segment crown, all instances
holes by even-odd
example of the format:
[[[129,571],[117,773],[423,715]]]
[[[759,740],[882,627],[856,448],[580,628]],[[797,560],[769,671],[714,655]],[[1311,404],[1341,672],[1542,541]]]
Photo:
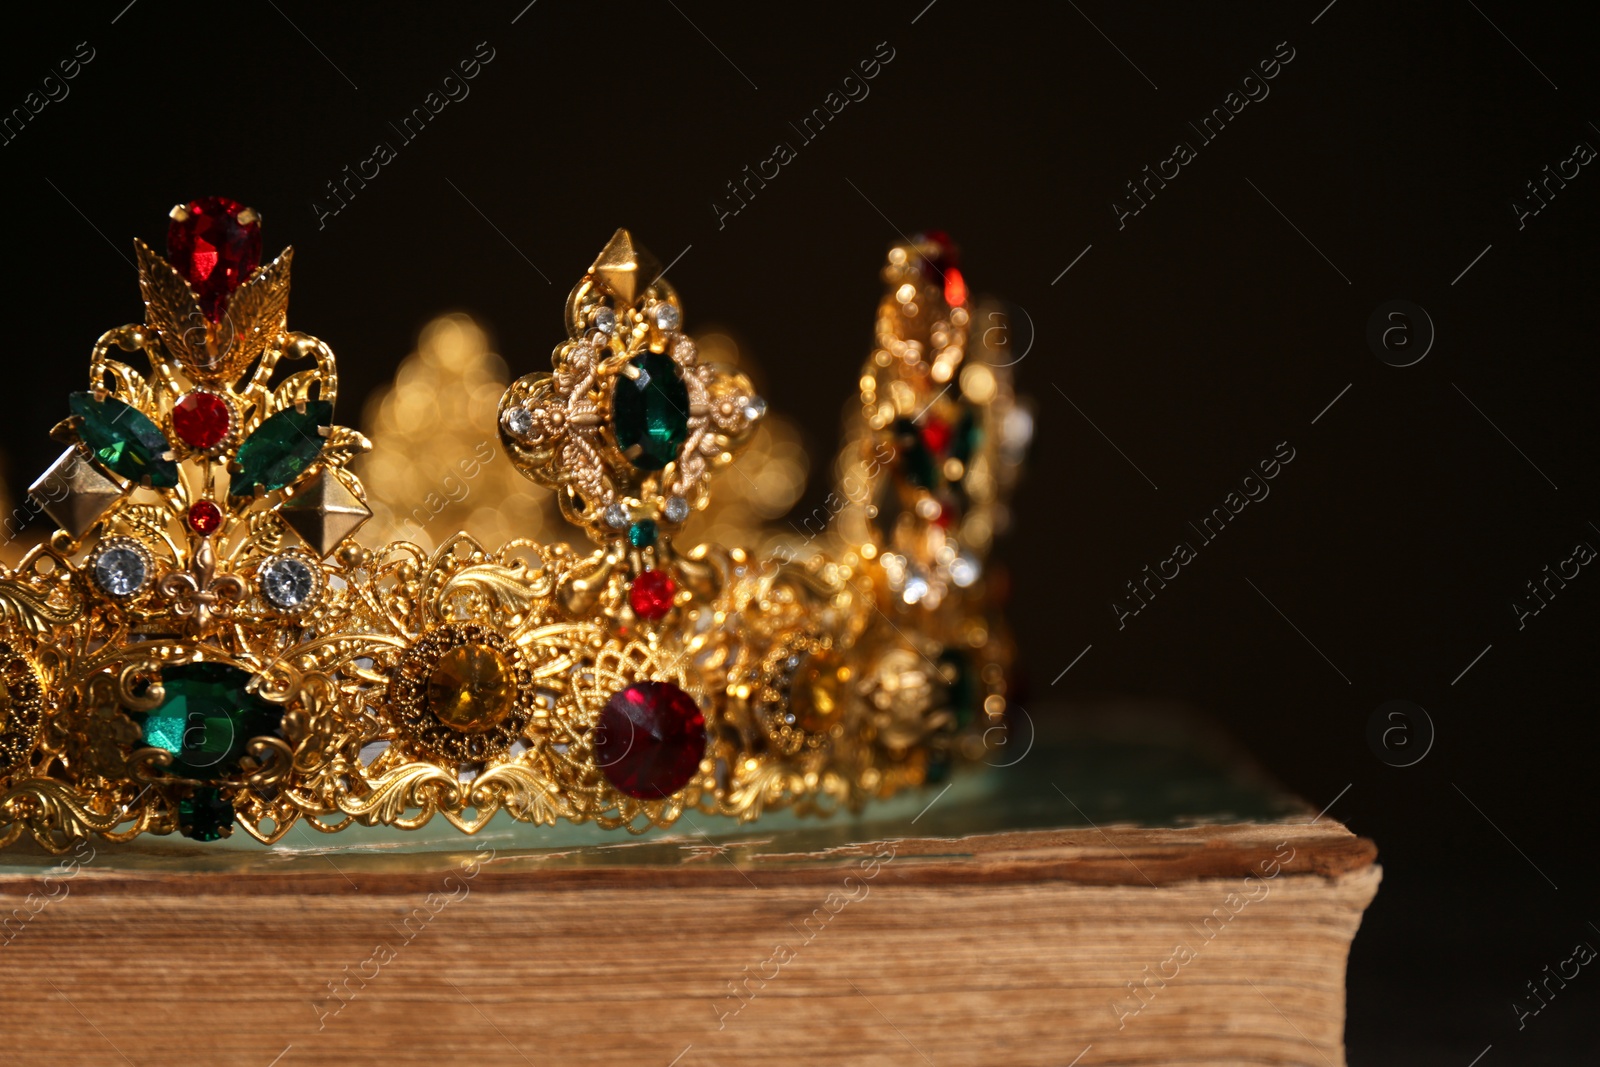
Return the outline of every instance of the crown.
[[[269,844],[300,824],[328,833],[353,823],[416,828],[438,816],[471,834],[502,812],[534,825],[569,820],[642,832],[695,810],[748,820],[779,807],[823,815],[939,777],[955,759],[980,756],[1004,722],[1010,646],[982,571],[1019,463],[1024,411],[1011,392],[1003,331],[974,331],[972,309],[950,243],[936,234],[891,248],[875,338],[824,512],[778,533],[749,530],[744,545],[674,543],[767,412],[746,375],[701,358],[665,271],[620,229],[572,291],[550,369],[515,380],[499,404],[500,441],[517,469],[548,490],[591,547],[516,539],[491,548],[460,532],[429,552],[403,540],[366,548],[353,537],[372,511],[349,462],[371,447],[360,433],[334,424],[336,362],[325,343],[286,328],[291,251],[261,266],[260,217],[235,201],[212,197],[173,209],[166,259],[136,242],[146,322],[106,332],[91,352],[90,379],[54,432],[68,447],[29,491],[61,529],[0,576],[0,845],[27,835],[57,851],[93,833],[121,841],[148,832],[212,840],[240,829]]]

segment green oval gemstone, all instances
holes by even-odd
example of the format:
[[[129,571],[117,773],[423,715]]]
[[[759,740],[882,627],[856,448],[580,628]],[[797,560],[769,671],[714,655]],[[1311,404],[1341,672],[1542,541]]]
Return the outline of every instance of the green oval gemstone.
[[[148,477],[152,486],[162,488],[176,487],[178,480],[176,463],[161,457],[170,451],[169,443],[158,427],[138,410],[111,395],[97,401],[92,392],[74,392],[69,397],[69,410],[80,419],[79,436],[92,453],[105,467],[126,478],[136,481]]]
[[[910,484],[919,488],[932,490],[940,473],[937,458],[926,442],[916,423],[909,419],[902,418],[895,421],[894,430],[903,475]]]
[[[270,416],[241,445],[236,456],[240,471],[233,478],[233,496],[249,496],[257,484],[270,491],[290,485],[318,458],[326,441],[321,431],[332,424],[333,403],[325,401],[307,401],[303,412],[291,407]]]
[[[246,690],[252,674],[227,664],[205,662],[168,667],[161,672],[165,699],[153,712],[129,712],[140,727],[144,744],[170,752],[174,758],[167,772],[181,777],[208,782],[220,781],[235,771],[252,738],[281,735],[283,709]]]
[[[674,361],[668,355],[647,353],[630,361],[639,374],[636,378],[618,374],[612,398],[612,427],[619,449],[634,467],[646,471],[660,470],[674,460],[687,435],[689,405],[687,388]]]

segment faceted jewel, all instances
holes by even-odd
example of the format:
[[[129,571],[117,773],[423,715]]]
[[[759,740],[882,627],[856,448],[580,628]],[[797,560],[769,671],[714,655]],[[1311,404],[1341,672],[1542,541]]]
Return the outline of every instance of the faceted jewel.
[[[103,465],[115,473],[136,482],[147,477],[156,488],[173,488],[179,483],[176,464],[166,457],[171,453],[169,443],[158,427],[139,411],[113,396],[96,399],[92,392],[76,392],[69,396],[69,409],[80,420],[78,432],[85,445]]]
[[[292,406],[267,418],[244,442],[237,454],[238,471],[233,482],[233,495],[248,496],[257,484],[269,491],[283,488],[297,480],[321,453],[326,439],[323,433],[331,426],[333,405],[326,401],[306,401],[302,411]]]
[[[607,779],[621,792],[639,799],[660,799],[678,792],[694,777],[706,750],[707,736],[704,715],[693,699],[679,687],[669,682],[647,681],[635,683],[615,693],[601,711],[595,745],[595,757]]]
[[[262,565],[259,575],[259,582],[263,596],[272,606],[280,611],[289,612],[297,611],[306,605],[316,593],[318,584],[317,574],[305,560],[293,555],[272,558]]]
[[[637,376],[618,375],[612,400],[613,429],[619,448],[636,469],[648,471],[660,470],[673,461],[688,432],[688,390],[673,359],[665,354],[646,353],[631,360]]]

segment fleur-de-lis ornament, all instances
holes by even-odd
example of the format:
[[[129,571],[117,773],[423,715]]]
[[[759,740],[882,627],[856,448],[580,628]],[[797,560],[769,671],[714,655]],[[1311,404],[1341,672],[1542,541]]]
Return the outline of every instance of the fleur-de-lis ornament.
[[[244,599],[248,592],[248,586],[240,577],[227,573],[217,574],[215,556],[210,537],[202,538],[193,556],[190,571],[169,573],[160,582],[158,588],[163,595],[173,602],[173,613],[185,620],[195,636],[205,635],[217,618]]]

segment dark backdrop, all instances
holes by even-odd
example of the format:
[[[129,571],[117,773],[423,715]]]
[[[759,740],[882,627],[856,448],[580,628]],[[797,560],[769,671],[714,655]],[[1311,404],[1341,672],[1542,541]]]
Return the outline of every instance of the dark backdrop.
[[[1380,844],[1386,881],[1353,950],[1349,1036],[1355,1062],[1432,1062],[1535,1063],[1591,1052],[1598,977],[1584,974],[1520,1031],[1511,1003],[1581,940],[1600,946],[1593,860],[1594,651],[1600,579],[1582,566],[1537,615],[1524,585],[1600,539],[1595,492],[1595,252],[1600,165],[1577,162],[1575,145],[1600,146],[1592,29],[1582,10],[1494,1],[1398,5],[1361,0],[1229,5],[983,4],[951,0],[839,5],[577,4],[363,5],[274,0],[238,5],[111,1],[9,17],[0,107],[15,108],[86,41],[94,56],[0,151],[7,192],[7,412],[0,429],[14,494],[55,454],[46,436],[100,331],[140,317],[129,239],[161,245],[172,202],[222,192],[263,212],[268,251],[297,246],[293,324],[330,341],[341,359],[347,422],[435,313],[462,308],[485,320],[517,374],[541,366],[560,333],[561,300],[615,226],[625,223],[673,267],[691,325],[733,324],[764,365],[773,403],[803,421],[812,450],[826,456],[869,338],[881,255],[897,232],[942,226],[962,242],[968,281],[1024,307],[1035,335],[1019,379],[1037,400],[1039,438],[1007,554],[1018,577],[1012,610],[1032,680],[1031,706],[1108,692],[1183,696],[1211,709],[1294,789]],[[1209,545],[1189,530],[1283,441],[1295,457]],[[791,129],[858,66],[888,48],[893,56],[811,144]],[[494,56],[411,143],[387,125],[425,102],[460,60]],[[738,214],[718,218],[725,185],[781,141],[797,154]],[[1198,556],[1122,624],[1111,604],[1185,539]],[[324,189],[383,140],[396,155],[334,215]],[[1123,185],[1161,167],[1181,139],[1196,152],[1139,210]],[[1236,90],[1254,96],[1209,144],[1191,127]],[[1395,299],[1411,302],[1384,350],[1367,337],[1373,312]],[[1388,746],[1368,741],[1369,719],[1391,699],[1426,709],[1389,720]],[[1292,54],[1270,80],[1242,81],[1263,61]],[[1553,178],[1537,204],[1524,190],[1549,165]]]

